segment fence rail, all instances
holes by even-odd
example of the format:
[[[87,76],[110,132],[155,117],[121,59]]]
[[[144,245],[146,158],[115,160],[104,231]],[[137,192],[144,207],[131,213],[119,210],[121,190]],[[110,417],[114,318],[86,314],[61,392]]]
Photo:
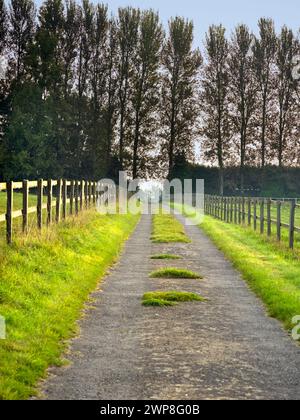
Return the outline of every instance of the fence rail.
[[[76,215],[84,209],[88,209],[91,205],[96,203],[98,192],[96,181],[76,180],[49,180],[45,181],[41,179],[35,181],[29,181],[0,183],[0,191],[5,191],[7,196],[6,201],[6,214],[0,214],[0,222],[6,222],[6,237],[8,245],[12,243],[13,235],[13,220],[22,216],[22,229],[24,233],[28,233],[28,227],[29,215],[35,213],[37,216],[36,221],[38,229],[42,229],[43,223],[43,210],[46,210],[46,223],[49,227],[54,221],[57,223],[66,218],[67,214]],[[14,210],[14,193],[17,189],[22,195],[22,210]],[[36,206],[29,207],[29,193],[31,189],[35,189],[36,202]]]
[[[258,228],[261,234],[267,233],[270,237],[274,232],[273,226],[275,226],[277,241],[282,241],[282,228],[288,229],[288,238],[289,246],[292,250],[295,245],[295,233],[300,233],[300,216],[298,217],[297,209],[300,213],[300,204],[298,204],[296,199],[282,200],[276,200],[269,198],[237,197],[226,197],[205,195],[205,213],[217,219],[230,223],[252,226],[256,232]],[[299,222],[299,226],[295,225]]]

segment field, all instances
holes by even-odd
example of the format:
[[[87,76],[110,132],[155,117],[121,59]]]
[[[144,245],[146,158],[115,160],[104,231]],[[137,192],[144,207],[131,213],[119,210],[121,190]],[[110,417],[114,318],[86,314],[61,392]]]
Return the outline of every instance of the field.
[[[20,193],[14,192],[14,210],[17,210],[22,209],[22,204],[23,198],[22,193]],[[6,193],[4,192],[0,192],[0,215],[5,213],[6,211]],[[35,206],[37,202],[37,200],[36,196],[32,195],[29,195],[29,206]]]

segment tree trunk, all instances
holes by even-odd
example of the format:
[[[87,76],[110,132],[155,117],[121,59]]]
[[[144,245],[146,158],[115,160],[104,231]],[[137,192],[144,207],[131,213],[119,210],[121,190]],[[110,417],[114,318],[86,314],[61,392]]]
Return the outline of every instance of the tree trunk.
[[[139,114],[138,110],[136,113],[135,132],[134,142],[133,153],[133,169],[132,171],[133,175],[133,179],[136,179],[138,175],[138,153],[140,129]]]

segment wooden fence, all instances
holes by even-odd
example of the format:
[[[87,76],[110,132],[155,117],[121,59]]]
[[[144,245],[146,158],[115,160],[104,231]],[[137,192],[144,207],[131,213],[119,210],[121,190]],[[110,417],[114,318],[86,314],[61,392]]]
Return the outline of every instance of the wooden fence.
[[[57,223],[66,218],[67,214],[74,215],[96,203],[98,193],[97,190],[97,183],[94,181],[83,181],[51,180],[45,181],[41,179],[37,181],[29,181],[0,183],[0,191],[6,191],[7,197],[7,203],[6,214],[0,214],[0,222],[6,222],[6,237],[8,245],[12,243],[13,235],[13,220],[22,216],[22,229],[24,233],[28,232],[29,215],[36,212],[36,221],[38,229],[42,229],[43,221],[43,211],[46,210],[46,225],[51,225],[54,220]],[[22,210],[14,210],[14,193],[17,189],[22,195]],[[36,206],[29,207],[29,190],[33,190],[36,197]]]
[[[300,227],[296,226],[297,221],[300,217],[296,219],[296,213],[300,206],[295,198],[288,201],[276,200],[269,198],[237,197],[226,197],[205,195],[205,213],[213,217],[226,222],[251,226],[262,234],[266,232],[269,237],[276,231],[277,240],[281,242],[282,236],[282,229],[288,229],[288,235],[289,247],[293,250],[295,243],[295,233],[300,233]],[[283,205],[288,212],[287,220],[283,221]]]

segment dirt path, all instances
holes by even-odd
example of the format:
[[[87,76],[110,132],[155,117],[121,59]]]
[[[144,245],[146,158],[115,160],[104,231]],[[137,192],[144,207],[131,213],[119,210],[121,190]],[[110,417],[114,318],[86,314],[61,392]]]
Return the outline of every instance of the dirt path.
[[[102,284],[102,290],[93,295],[96,300],[95,309],[90,310],[81,324],[82,335],[72,343],[71,367],[56,369],[44,387],[45,397],[49,399],[209,399],[245,399],[249,398],[300,399],[300,348],[296,346],[282,329],[278,322],[267,317],[263,307],[230,264],[211,242],[197,227],[187,225],[186,230],[192,240],[192,244],[159,245],[150,243],[151,217],[144,215],[134,234],[128,242],[120,262]],[[203,303],[186,304],[168,309],[141,307],[141,297],[145,291],[172,289],[197,292],[210,300]],[[148,274],[152,269],[166,266],[184,267],[201,272],[205,280],[153,280],[148,278]],[[184,259],[180,261],[150,261],[149,255],[168,252],[183,255]]]

